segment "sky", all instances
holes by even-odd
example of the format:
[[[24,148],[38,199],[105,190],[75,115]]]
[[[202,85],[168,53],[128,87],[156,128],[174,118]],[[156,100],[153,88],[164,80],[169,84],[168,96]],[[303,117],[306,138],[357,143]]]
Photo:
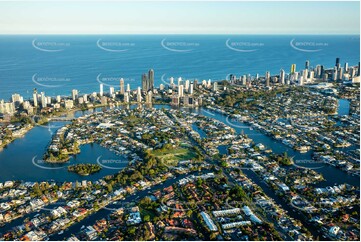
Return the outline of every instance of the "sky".
[[[232,2],[171,2],[149,1],[145,2],[87,1],[72,2],[68,1],[28,1],[24,2],[18,1],[0,1],[0,34],[356,34],[360,34],[360,6],[358,1],[350,2]]]

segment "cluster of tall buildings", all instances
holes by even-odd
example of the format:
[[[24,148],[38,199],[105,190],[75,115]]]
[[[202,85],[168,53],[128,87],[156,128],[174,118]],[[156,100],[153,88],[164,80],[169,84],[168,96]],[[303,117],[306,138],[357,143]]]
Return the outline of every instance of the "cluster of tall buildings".
[[[290,68],[290,72],[287,74],[285,70],[281,69],[279,75],[272,76],[268,70],[265,74],[264,80],[264,84],[267,88],[273,83],[278,83],[283,85],[292,83],[300,85],[311,83],[316,79],[324,81],[345,81],[360,82],[360,62],[358,67],[349,67],[348,63],[346,63],[341,67],[340,58],[336,58],[336,63],[333,69],[327,69],[322,65],[317,65],[314,68],[310,66],[310,61],[306,60],[304,68],[297,72],[296,64],[292,64]],[[250,74],[249,76],[244,75],[239,78],[232,74],[229,79],[231,83],[238,83],[245,86],[250,85],[252,80],[259,80],[259,75],[257,74],[255,78],[251,78]]]
[[[19,94],[15,94],[12,94],[11,101],[9,102],[5,102],[4,100],[0,100],[0,114],[3,115],[8,115],[12,116],[16,111],[19,108],[21,108],[21,110],[29,114],[32,114],[33,112],[33,108],[29,101],[24,101],[24,98]]]
[[[170,94],[172,94],[172,99],[171,104],[174,105],[178,105],[182,104],[185,106],[198,106],[202,104],[202,98],[200,97],[194,97],[194,90],[195,90],[201,87],[207,88],[211,88],[212,87],[211,80],[203,80],[200,86],[197,79],[192,82],[189,80],[183,80],[180,76],[177,81],[177,85],[174,84],[174,78],[172,77],[171,76],[170,80],[168,92]],[[214,83],[214,90],[218,90],[217,83]],[[173,94],[173,91],[177,91],[177,93]]]
[[[149,73],[144,73],[141,78],[142,80],[142,88],[143,92],[153,91],[154,87],[154,71],[155,70],[151,69],[147,72]]]

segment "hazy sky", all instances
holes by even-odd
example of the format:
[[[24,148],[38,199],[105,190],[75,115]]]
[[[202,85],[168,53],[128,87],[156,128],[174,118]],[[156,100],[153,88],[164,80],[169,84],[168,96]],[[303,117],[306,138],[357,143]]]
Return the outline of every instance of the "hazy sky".
[[[61,2],[54,1],[48,2],[29,1],[25,2],[12,2],[0,2],[0,34],[113,34],[132,34],[137,33],[142,34],[178,34],[182,33],[201,34],[316,34],[359,34],[360,22],[359,2],[133,2],[95,1]]]

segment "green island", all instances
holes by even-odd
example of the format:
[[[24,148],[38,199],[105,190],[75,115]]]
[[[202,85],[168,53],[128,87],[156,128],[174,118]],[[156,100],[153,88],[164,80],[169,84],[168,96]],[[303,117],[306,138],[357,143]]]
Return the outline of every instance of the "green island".
[[[86,176],[100,171],[101,170],[101,166],[97,164],[78,164],[76,165],[72,165],[68,167],[68,171],[71,172],[73,172],[83,176]]]

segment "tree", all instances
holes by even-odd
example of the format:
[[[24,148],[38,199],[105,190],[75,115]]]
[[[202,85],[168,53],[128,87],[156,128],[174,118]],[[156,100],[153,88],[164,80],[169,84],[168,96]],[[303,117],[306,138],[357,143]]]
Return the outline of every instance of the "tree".
[[[146,222],[149,222],[150,220],[150,216],[149,215],[145,215],[143,219],[145,223]]]
[[[107,189],[109,193],[113,191],[113,188],[111,184],[107,184]]]

